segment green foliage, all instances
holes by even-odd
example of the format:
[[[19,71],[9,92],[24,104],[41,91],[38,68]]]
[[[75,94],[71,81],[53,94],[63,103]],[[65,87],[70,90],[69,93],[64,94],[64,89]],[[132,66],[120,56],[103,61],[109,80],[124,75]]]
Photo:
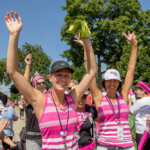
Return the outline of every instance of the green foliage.
[[[9,98],[10,101],[20,100],[20,93],[14,94],[16,93],[11,93],[11,96]]]
[[[85,74],[86,73],[84,65],[79,66],[81,67],[76,67],[73,65],[72,64],[71,68],[74,69],[74,73],[72,75],[72,79],[76,80],[78,83],[79,83]]]
[[[126,73],[131,49],[131,47],[124,37],[122,36],[122,32],[134,31],[136,35],[138,43],[138,56],[136,69],[135,76],[135,82],[141,80],[145,81],[150,82],[149,68],[150,64],[150,49],[149,51],[150,44],[149,40],[150,30],[150,10],[142,11],[140,3],[138,0],[80,0],[66,0],[66,5],[61,8],[68,13],[67,14],[64,19],[66,24],[62,26],[61,30],[62,40],[67,42],[66,43],[71,46],[70,49],[63,51],[65,52],[61,55],[69,60],[67,61],[72,61],[75,66],[80,66],[83,62],[83,50],[80,46],[73,42],[74,36],[67,33],[69,27],[74,21],[79,19],[84,20],[87,22],[92,34],[91,39],[95,55],[100,56],[99,58],[101,63],[105,63],[107,66],[107,68],[115,68],[119,70],[121,74],[122,78],[124,78]],[[98,70],[101,71],[100,63],[98,66]],[[98,75],[101,81],[102,74]]]
[[[47,55],[43,50],[41,46],[42,45],[35,44],[34,46],[27,43],[24,43],[26,44],[21,47],[23,48],[18,50],[19,62],[19,72],[22,74],[24,74],[25,68],[26,65],[24,61],[25,57],[29,54],[32,54],[32,58],[31,71],[30,70],[31,74],[29,75],[33,76],[36,71],[41,75],[45,77],[48,75],[50,67],[51,61],[52,61],[50,57],[48,56]]]
[[[8,89],[10,89],[10,93],[16,94],[20,93],[19,92],[13,83],[10,88]]]
[[[42,45],[35,44],[34,46],[30,44],[26,43],[25,44],[21,46],[23,47],[18,49],[19,67],[19,72],[23,75],[25,71],[25,67],[26,65],[24,61],[25,57],[29,54],[32,54],[32,58],[31,71],[30,70],[31,74],[29,75],[33,76],[34,75],[36,71],[41,75],[46,78],[49,73],[50,65],[52,60],[43,50],[41,46]],[[5,83],[5,85],[9,85],[11,82],[10,78],[9,77],[6,72],[6,59],[2,59],[1,61],[0,59],[0,68],[1,66],[0,73],[0,84]],[[11,99],[16,99],[20,95],[16,88],[15,88],[14,84],[10,87],[11,95]],[[46,86],[49,88],[50,84],[51,83],[46,82]]]
[[[1,61],[0,59],[0,84],[3,85],[1,84],[5,83],[5,85],[9,85],[11,81],[6,71],[6,59],[2,59]]]

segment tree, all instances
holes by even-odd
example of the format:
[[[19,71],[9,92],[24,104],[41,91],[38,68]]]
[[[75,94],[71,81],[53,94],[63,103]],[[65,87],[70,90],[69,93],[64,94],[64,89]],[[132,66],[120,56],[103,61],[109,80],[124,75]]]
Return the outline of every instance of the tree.
[[[19,72],[23,75],[25,71],[25,67],[26,65],[24,61],[25,57],[29,54],[32,54],[32,60],[31,69],[30,73],[31,77],[34,76],[34,75],[36,71],[41,75],[46,78],[49,73],[50,65],[52,60],[43,50],[41,46],[42,45],[35,44],[34,46],[30,44],[26,43],[23,46],[22,44],[22,48],[18,48],[19,67]],[[3,83],[3,82],[8,85],[11,84],[11,81],[6,72],[6,59],[2,59],[0,62],[0,66],[2,66],[2,69],[0,69],[0,75],[3,75],[1,76],[0,77],[0,82]],[[18,96],[18,89],[17,91],[13,84],[10,88],[11,94],[13,95],[13,99],[16,99]],[[50,86],[48,85],[50,84],[46,83],[47,86]],[[16,93],[16,98],[15,96]]]
[[[86,73],[85,66],[83,65],[79,66],[81,67],[76,67],[74,64],[70,67],[74,70],[74,73],[72,75],[72,79],[76,80],[78,83],[79,83],[85,74]]]
[[[139,69],[143,69],[141,65],[141,61],[144,57],[146,52],[147,58],[148,60],[150,56],[147,54],[149,51],[149,42],[150,27],[149,29],[150,23],[150,10],[142,11],[140,3],[138,0],[82,0],[66,0],[66,6],[62,6],[63,10],[67,12],[67,14],[64,19],[66,24],[62,26],[61,34],[62,36],[62,40],[67,42],[67,44],[71,46],[70,49],[63,51],[65,52],[61,55],[69,60],[67,61],[72,61],[75,66],[80,66],[83,62],[83,51],[80,46],[73,42],[74,36],[66,33],[70,25],[77,19],[85,20],[88,24],[92,33],[92,39],[91,37],[93,48],[95,53],[98,66],[98,82],[99,88],[101,88],[102,74],[101,68],[101,64],[104,63],[107,65],[107,68],[117,68],[121,73],[122,78],[124,78],[126,71],[130,53],[131,49],[127,42],[122,35],[122,32],[134,31],[137,37],[138,43],[140,47],[138,50],[138,54],[141,58],[138,57],[137,65],[136,70],[135,77],[135,81],[139,81],[142,75],[142,80],[146,80],[150,81],[146,76],[148,73],[145,69],[146,75],[139,73]],[[144,67],[148,68],[150,64],[149,60]],[[143,54],[143,58],[139,55],[139,53]],[[140,52],[144,50],[147,51],[144,53]]]
[[[0,59],[0,84],[3,85],[1,84],[5,83],[5,85],[9,85],[9,84],[11,81],[6,71],[6,59],[2,59],[1,61]]]

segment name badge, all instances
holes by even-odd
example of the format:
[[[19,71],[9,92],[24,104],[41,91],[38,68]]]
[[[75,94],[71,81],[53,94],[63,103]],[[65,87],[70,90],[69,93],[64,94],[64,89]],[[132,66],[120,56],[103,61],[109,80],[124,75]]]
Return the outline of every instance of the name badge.
[[[117,130],[117,139],[118,141],[122,141],[123,139],[123,127],[120,125],[118,125]]]

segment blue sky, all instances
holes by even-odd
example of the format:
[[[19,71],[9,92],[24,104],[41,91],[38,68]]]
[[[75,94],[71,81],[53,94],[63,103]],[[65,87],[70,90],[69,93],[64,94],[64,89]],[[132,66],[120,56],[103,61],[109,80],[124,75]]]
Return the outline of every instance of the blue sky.
[[[47,55],[51,57],[54,61],[62,59],[58,54],[62,54],[64,50],[68,49],[68,47],[65,42],[61,42],[61,33],[60,35],[61,27],[65,24],[64,19],[65,14],[66,16],[66,12],[61,9],[61,5],[65,5],[65,0],[12,0],[0,0],[0,59],[2,58],[6,58],[7,52],[8,43],[9,35],[8,31],[6,27],[4,19],[7,12],[8,11],[12,10],[18,13],[19,16],[21,16],[23,23],[23,27],[20,35],[19,42],[20,49],[22,45],[26,42],[33,45],[36,43],[42,45],[43,50],[47,53]],[[150,9],[150,0],[140,0],[142,7],[143,10]],[[2,85],[0,87],[3,92],[8,91],[8,87],[6,87]]]

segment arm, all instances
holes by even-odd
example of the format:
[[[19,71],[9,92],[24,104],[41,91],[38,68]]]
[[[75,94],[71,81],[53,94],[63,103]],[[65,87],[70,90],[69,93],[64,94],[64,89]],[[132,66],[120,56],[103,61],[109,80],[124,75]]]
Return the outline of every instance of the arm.
[[[96,78],[94,77],[90,85],[90,90],[92,94],[92,98],[94,101],[96,109],[97,109],[97,111],[100,104],[101,100],[103,96],[102,97],[102,92],[98,89],[96,81]],[[82,40],[79,40],[78,36],[76,36],[76,39],[78,40],[73,40],[78,43],[82,46],[83,46],[84,50],[84,60],[86,71],[88,69],[87,66],[88,66],[87,59],[87,51],[85,46]]]
[[[24,77],[29,83],[30,79],[30,73],[31,61],[32,55],[30,54],[28,54],[25,59],[24,61],[25,61],[26,65],[25,74],[24,72]]]
[[[122,91],[121,91],[124,99],[127,103],[128,97],[128,96],[130,89],[131,88],[134,77],[135,68],[136,64],[137,52],[137,41],[136,41],[134,33],[130,34],[130,32],[128,32],[128,37],[124,32],[123,34],[126,39],[132,44],[132,48],[130,57],[128,65],[128,70],[126,75],[124,85],[123,83]]]
[[[21,75],[18,71],[18,50],[17,52],[18,46],[18,42],[19,36],[22,26],[22,22],[20,16],[19,19],[16,12],[15,15],[15,20],[13,16],[13,11],[11,11],[11,13],[10,17],[8,12],[6,18],[5,16],[5,20],[9,33],[10,31],[10,36],[9,40],[7,58],[7,72],[12,80],[19,91],[25,98],[34,108],[37,118],[40,118],[41,115],[45,104],[46,98],[44,94],[37,90],[32,87],[27,80],[25,80],[24,76]]]
[[[132,115],[136,115],[139,111],[141,106],[139,101],[136,101],[132,106],[130,109],[130,114]]]
[[[13,121],[17,121],[18,119],[18,117],[17,116],[14,120],[13,118]]]
[[[132,106],[132,102],[131,97],[128,97],[128,103],[129,111]]]
[[[75,88],[75,89],[70,92],[69,94],[73,97],[76,103],[77,106],[78,100],[78,99],[82,98],[81,97],[88,88],[90,85],[90,84],[94,77],[97,71],[96,63],[94,54],[92,46],[90,39],[91,38],[82,38],[83,43],[84,43],[87,55],[87,64],[88,62],[87,72],[81,81]]]
[[[13,143],[7,135],[6,135],[3,131],[1,136],[2,140],[3,141],[9,145],[11,146],[9,147],[15,147],[17,145]]]

